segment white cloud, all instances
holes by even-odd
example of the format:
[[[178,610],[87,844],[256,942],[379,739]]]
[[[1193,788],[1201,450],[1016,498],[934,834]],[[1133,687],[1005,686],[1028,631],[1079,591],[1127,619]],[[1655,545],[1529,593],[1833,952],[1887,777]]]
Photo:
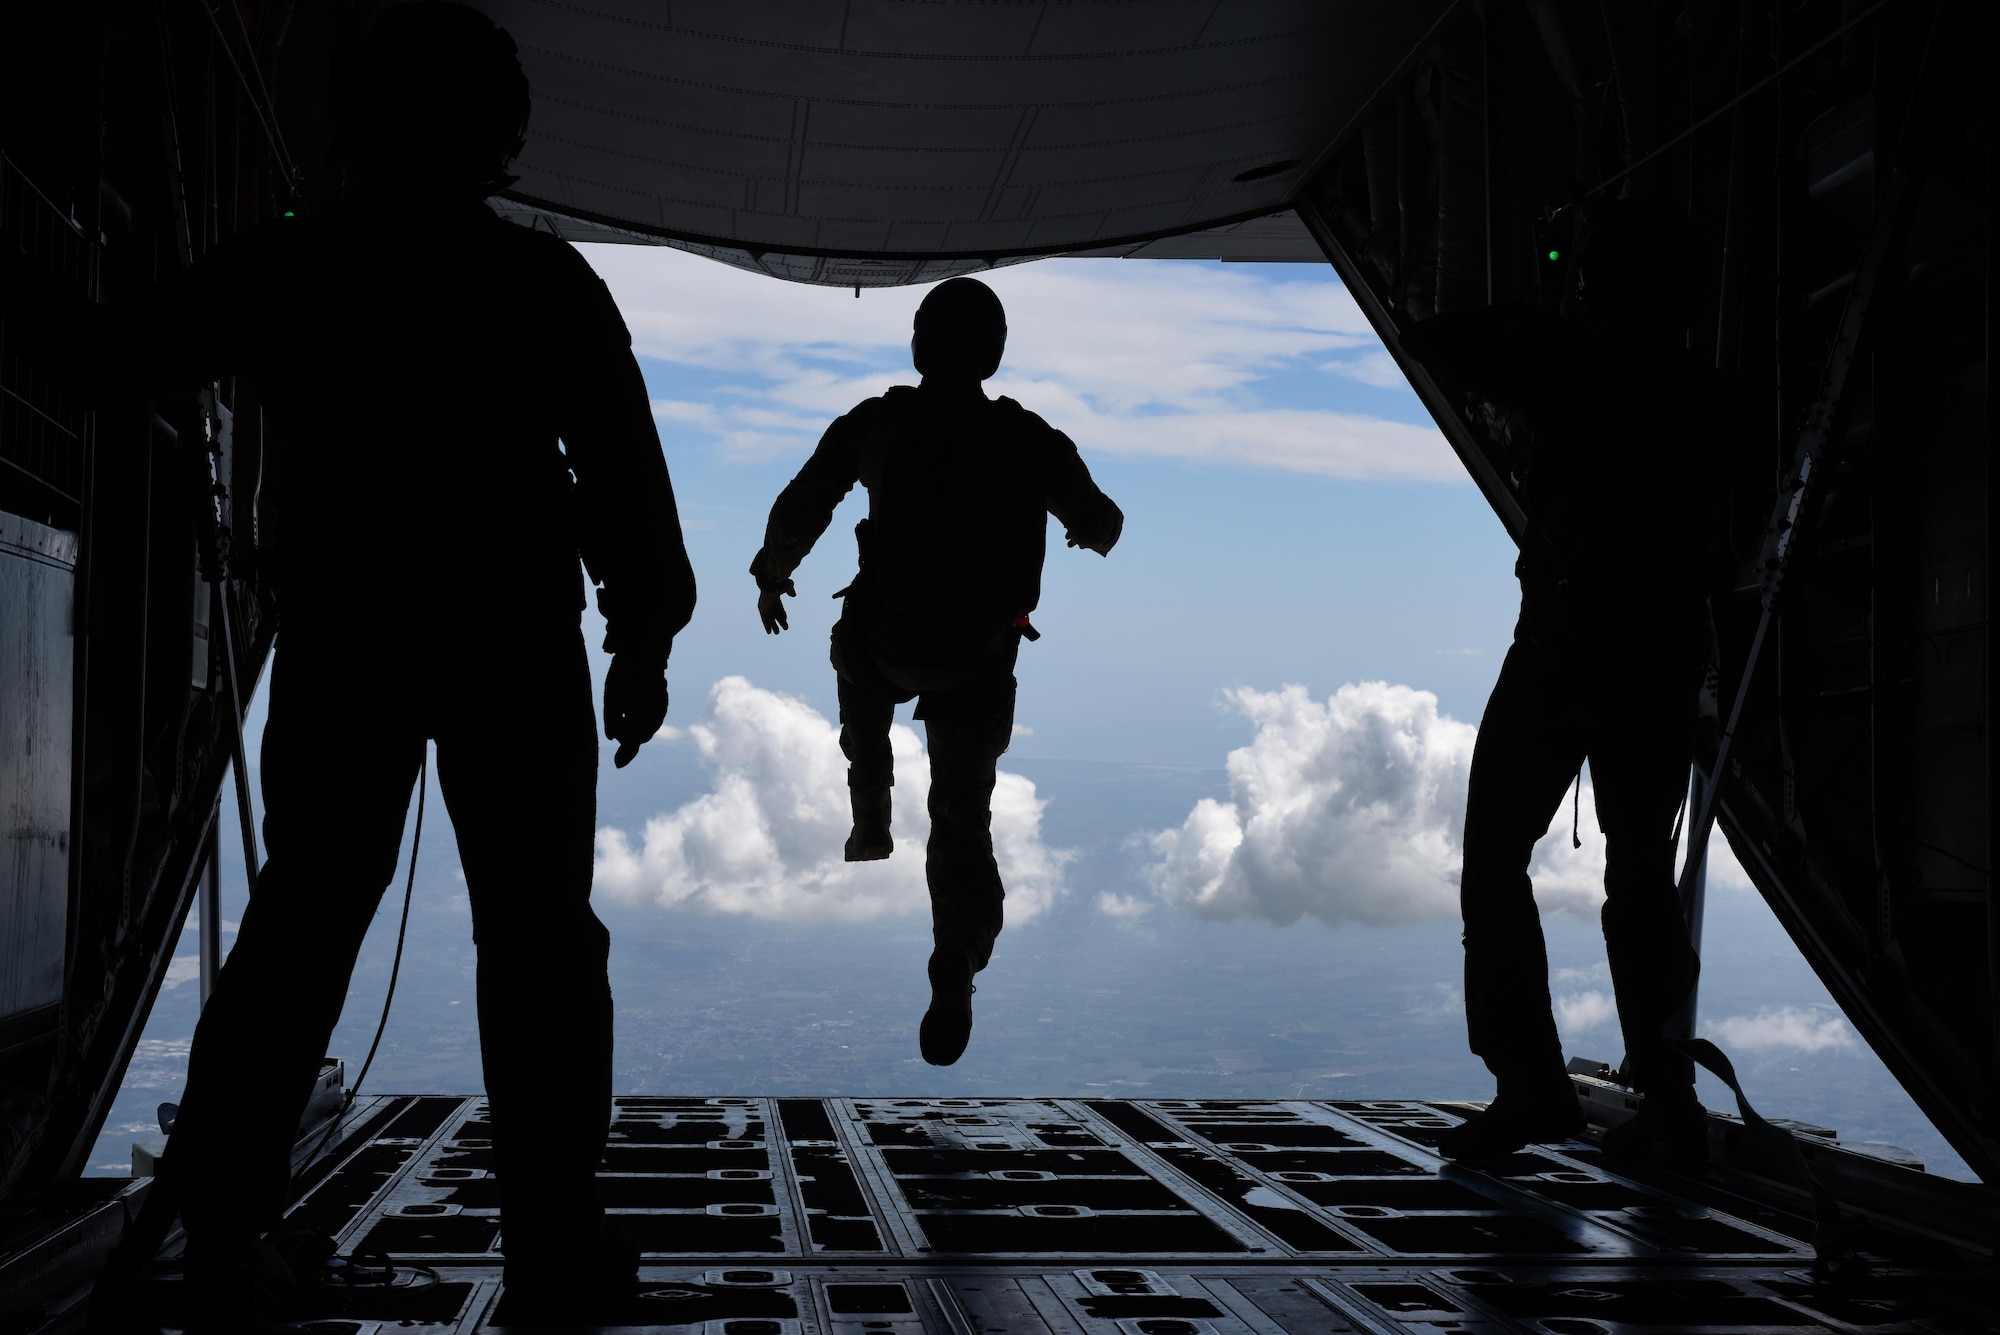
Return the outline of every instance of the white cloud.
[[[162,981],[162,990],[171,991],[184,984],[198,980],[200,975],[200,956],[176,956],[170,959]]]
[[[1585,982],[1604,982],[1609,980],[1609,971],[1608,962],[1601,960],[1587,967],[1564,967],[1553,970],[1552,981],[1558,984]]]
[[[1009,308],[1010,336],[1006,364],[991,388],[1021,401],[1073,436],[1085,450],[1361,478],[1465,482],[1465,474],[1435,428],[1339,411],[1266,406],[1259,390],[1275,374],[1318,370],[1384,387],[1408,389],[1346,290],[1332,280],[1308,282],[1186,265],[1055,259],[983,274]],[[614,291],[641,355],[700,371],[744,378],[708,403],[657,400],[654,410],[666,431],[704,435],[729,458],[803,457],[832,417],[893,384],[914,381],[908,361],[910,319],[925,288],[871,289],[858,301],[849,291],[784,283],[668,249],[595,245],[581,249]],[[1358,354],[1327,363],[1328,354]]]
[[[710,693],[711,718],[687,730],[715,773],[710,793],[649,821],[637,848],[623,831],[606,827],[597,836],[596,884],[618,899],[784,920],[862,919],[929,910],[924,875],[929,760],[914,730],[900,725],[891,731],[897,779],[894,795],[895,854],[886,861],[854,864],[841,860],[851,815],[837,728],[802,700],[756,687],[740,675],[719,680]],[[1011,924],[1026,921],[1050,906],[1063,890],[1063,869],[1071,854],[1044,845],[1039,826],[1045,804],[1027,778],[1002,771],[993,798],[993,833]]]
[[[1704,1032],[1726,1050],[1767,1051],[1786,1049],[1807,1052],[1854,1048],[1856,1044],[1855,1036],[1844,1020],[1829,1010],[1784,1006],[1764,1009],[1752,1015],[1728,1016],[1703,1025]]]
[[[1325,371],[1350,378],[1379,388],[1394,389],[1408,389],[1409,383],[1401,368],[1385,349],[1366,353],[1359,356],[1327,363],[1321,368]]]
[[[1088,405],[1075,413],[1065,413],[1051,403],[1068,392],[1046,393],[1048,385],[1020,386],[998,381],[995,391],[1012,395],[1089,447],[1108,453],[1210,463],[1218,462],[1356,480],[1410,480],[1444,483],[1462,482],[1467,474],[1437,430],[1362,415],[1319,410],[1274,408],[1124,415],[1094,414]],[[1080,419],[1090,420],[1088,430],[1066,426]]]
[[[1309,915],[1335,926],[1345,922],[1384,924],[1455,916],[1467,780],[1476,729],[1439,713],[1435,695],[1404,686],[1372,682],[1344,685],[1323,703],[1295,684],[1270,693],[1244,688],[1229,692],[1226,699],[1256,725],[1255,737],[1228,757],[1230,800],[1201,799],[1179,828],[1154,834],[1148,878],[1156,895],[1167,903],[1217,917],[1259,916],[1285,925]],[[1535,848],[1530,868],[1542,908],[1591,913],[1602,900],[1603,838],[1592,819],[1581,822],[1582,848],[1572,848],[1568,802]]]
[[[1152,902],[1140,896],[1119,894],[1114,892],[1104,892],[1099,895],[1097,903],[1100,912],[1117,919],[1135,920],[1147,914],[1154,906]]]
[[[1434,695],[1377,682],[1344,686],[1323,704],[1295,685],[1271,693],[1237,688],[1227,698],[1257,726],[1254,740],[1228,757],[1231,800],[1201,799],[1178,830],[1162,831],[1152,841],[1159,860],[1148,870],[1153,887],[1164,900],[1216,916],[1261,916],[1286,924],[1309,914],[1328,922],[1385,923],[1440,916],[1455,910],[1455,886],[1466,771],[1475,729],[1438,714]]]
[[[1601,990],[1591,990],[1557,997],[1555,1004],[1556,1015],[1561,1031],[1566,1035],[1582,1033],[1616,1021],[1616,1008],[1612,996]]]
[[[1604,898],[1605,838],[1595,819],[1594,790],[1585,771],[1580,795],[1572,787],[1559,807],[1548,829],[1536,845],[1528,867],[1536,897],[1543,911],[1566,911],[1595,920]]]

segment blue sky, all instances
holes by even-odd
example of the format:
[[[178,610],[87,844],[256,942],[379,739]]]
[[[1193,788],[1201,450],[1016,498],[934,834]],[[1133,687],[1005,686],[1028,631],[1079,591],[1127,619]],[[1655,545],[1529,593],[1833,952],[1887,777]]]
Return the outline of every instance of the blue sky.
[[[1486,1097],[1491,1085],[1463,1045],[1455,889],[1465,766],[1517,609],[1512,546],[1337,281],[1322,267],[1054,259],[989,274],[1010,313],[1009,358],[993,384],[1068,432],[1129,519],[1109,559],[1051,544],[1037,642],[1023,647],[1018,725],[994,809],[1011,922],[982,985],[979,1029],[961,1066],[933,1072],[913,1056],[925,944],[921,732],[898,729],[897,856],[857,868],[839,860],[847,815],[825,638],[854,565],[851,527],[865,510],[857,488],[801,571],[788,635],[762,633],[747,572],[770,503],[833,416],[893,383],[912,383],[906,339],[920,291],[796,287],[661,248],[584,247],[631,325],[680,500],[701,606],[673,653],[669,726],[627,771],[602,765],[597,902],[613,933],[620,1091],[1223,1094],[1235,1096]],[[1851,1030],[1722,847],[1713,876],[1701,1027],[1735,1054],[1765,1111],[1917,1147],[1937,1168],[1965,1171]],[[372,1088],[471,1090],[478,1082],[464,885],[433,794],[404,981]],[[1548,926],[1559,1023],[1569,1052],[1616,1061],[1618,1036],[1595,918],[1603,858],[1586,784],[1578,850],[1564,803],[1532,868]],[[193,938],[187,936],[98,1156],[106,1171],[181,1079],[193,1016]],[[396,926],[391,902],[370,934],[332,1051],[358,1057],[372,1033]]]
[[[1301,682],[1323,694],[1346,680],[1385,679],[1430,688],[1456,717],[1476,718],[1513,624],[1512,547],[1341,287],[1316,266],[1056,260],[987,274],[1010,311],[1009,357],[991,390],[1018,398],[1075,438],[1101,484],[1128,512],[1125,539],[1108,561],[1053,545],[1039,624],[1046,638],[1023,651],[1020,755],[1211,765],[1246,731],[1218,702],[1223,687]],[[828,596],[853,574],[851,525],[862,512],[858,490],[801,572],[794,634],[766,644],[754,619],[747,567],[770,502],[832,416],[892,383],[911,382],[906,339],[920,289],[852,291],[792,287],[669,252],[589,247],[633,328],[682,502],[703,603],[674,657],[675,680],[705,685],[731,672],[832,707],[821,635],[838,610]]]

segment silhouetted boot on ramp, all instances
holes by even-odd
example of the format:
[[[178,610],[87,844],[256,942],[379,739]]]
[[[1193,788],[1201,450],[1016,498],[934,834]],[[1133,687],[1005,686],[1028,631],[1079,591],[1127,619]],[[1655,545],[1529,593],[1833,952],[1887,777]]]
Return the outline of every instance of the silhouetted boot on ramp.
[[[1561,1142],[1584,1130],[1586,1122],[1573,1087],[1566,1075],[1560,1074],[1530,1081],[1501,1078],[1494,1100],[1483,1111],[1443,1134],[1438,1151],[1448,1159],[1475,1162],[1505,1157],[1535,1143]]]

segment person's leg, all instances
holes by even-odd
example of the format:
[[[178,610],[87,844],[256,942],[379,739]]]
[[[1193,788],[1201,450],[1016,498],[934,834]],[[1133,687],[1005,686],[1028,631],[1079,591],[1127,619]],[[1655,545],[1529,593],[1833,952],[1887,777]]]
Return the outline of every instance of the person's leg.
[[[393,873],[424,736],[408,705],[406,689],[337,640],[286,634],[276,654],[261,762],[267,855],[238,933],[194,1034],[186,1091],[167,1154],[168,1171],[182,1194],[183,1217],[193,1251],[247,1241],[278,1223],[290,1177],[289,1156],[329,1038],[342,1008],[356,955]]]
[[[1693,986],[1699,967],[1675,881],[1674,817],[1687,792],[1696,679],[1693,673],[1641,672],[1620,672],[1617,688],[1603,687],[1590,751],[1598,818],[1606,837],[1606,900],[1601,913],[1607,954],[1626,1050],[1624,1075],[1656,1111],[1647,1124],[1661,1122],[1677,1158],[1705,1156],[1705,1132],[1695,1099],[1693,1061],[1670,1045],[1663,1030]]]
[[[1548,652],[1517,640],[1508,652],[1480,724],[1470,769],[1460,892],[1464,928],[1465,984],[1469,1045],[1499,1079],[1560,1073],[1563,1063],[1549,992],[1546,947],[1528,870],[1532,853],[1580,768],[1584,745],[1567,682]]]
[[[920,1029],[920,1052],[931,1065],[950,1065],[962,1055],[972,1029],[972,976],[985,967],[1004,922],[1004,891],[993,849],[991,801],[997,778],[997,761],[1011,740],[1016,690],[1011,673],[963,689],[924,693],[917,713],[925,725],[931,770],[928,804],[931,826],[926,859],[926,876],[932,905],[934,948],[927,967],[933,995]]]
[[[931,828],[927,850],[926,875],[932,905],[935,947],[963,949],[974,972],[985,968],[1004,922],[1004,892],[991,839],[992,797],[997,781],[997,761],[1010,745],[1016,697],[1016,684],[1011,675],[994,682],[957,691],[925,693],[918,712],[925,726],[932,775],[928,799]]]
[[[892,819],[893,757],[890,738],[896,700],[842,672],[837,678],[841,750],[849,761],[848,778],[853,825],[843,853],[846,861],[881,860],[893,852]]]
[[[1497,1094],[1487,1111],[1447,1134],[1440,1150],[1450,1158],[1478,1159],[1508,1153],[1529,1142],[1561,1137],[1581,1128],[1581,1116],[1567,1080],[1549,992],[1546,948],[1528,869],[1534,850],[1582,763],[1582,735],[1560,663],[1545,650],[1519,636],[1507,655],[1480,724],[1470,770],[1460,889],[1465,951],[1465,995],[1469,1046],[1496,1076]]]
[[[891,828],[894,769],[890,733],[898,697],[867,660],[865,647],[848,644],[843,622],[835,624],[830,659],[836,671],[840,725],[839,743],[849,763],[848,778],[853,825],[843,853],[846,861],[882,860],[890,856],[894,848]]]
[[[603,1213],[594,1181],[611,1122],[612,1009],[607,970],[609,935],[591,908],[598,752],[589,673],[580,632],[559,623],[535,629],[489,654],[464,653],[438,696],[449,701],[437,729],[439,782],[453,821],[473,916],[483,1071],[492,1118],[509,1280],[566,1270],[578,1277],[599,1246]]]

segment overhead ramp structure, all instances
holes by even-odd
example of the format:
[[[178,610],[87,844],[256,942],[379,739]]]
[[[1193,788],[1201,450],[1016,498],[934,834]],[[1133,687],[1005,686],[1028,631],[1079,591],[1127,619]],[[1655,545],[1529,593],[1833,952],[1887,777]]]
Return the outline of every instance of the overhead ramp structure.
[[[1092,4],[917,5],[899,2],[826,5],[800,0],[786,4],[677,6],[666,22],[650,7],[491,3],[480,6],[516,36],[536,98],[536,114],[507,199],[514,213],[572,238],[651,240],[797,281],[859,287],[923,282],[1050,254],[1124,247],[1245,223],[1281,211],[1355,125],[1387,75],[1411,60],[1451,7],[1437,0],[1400,4],[1339,0],[1316,4],[1164,0],[1137,8]]]
[[[494,1],[481,5],[519,37],[538,108],[503,216],[571,238],[675,246],[783,279],[847,287],[918,283],[1052,255],[1331,263],[1506,526],[1521,532],[1520,420],[1409,358],[1402,335],[1433,311],[1502,302],[1561,303],[1581,202],[1637,192],[1682,212],[1707,256],[1686,345],[1755,391],[1772,482],[1770,530],[1713,608],[1712,723],[1689,760],[1733,850],[1858,1031],[1985,1181],[2000,1181],[2000,918],[1992,894],[1989,614],[1996,15],[1963,0],[1732,0],[1643,8],[1640,27],[1600,28],[1600,7],[1556,0],[1076,3]],[[1861,1289],[1815,1286],[1804,1182],[1719,1118],[1711,1127],[1726,1167],[1708,1183],[1620,1176],[1577,1141],[1517,1174],[1444,1170],[1428,1147],[1459,1110],[1439,1105],[770,1102],[745,1099],[625,1103],[609,1174],[662,1232],[649,1275],[689,1306],[659,1324],[729,1335],[909,1329],[1195,1335],[1284,1330],[1940,1329],[1989,1327],[1964,1266],[1991,1265],[1992,1197],[1801,1133],[1796,1143],[1879,1258]],[[268,654],[273,624],[255,559],[253,502],[266,429],[246,384],[132,410],[86,412],[36,370],[34,329],[0,324],[0,738],[30,737],[61,760],[5,769],[13,857],[0,862],[0,1301],[51,1330],[74,1318],[75,1272],[114,1240],[149,1184],[79,1180],[212,856],[234,725]],[[334,193],[327,92],[340,36],[378,6],[186,3],[0,10],[0,244],[83,295],[116,300],[275,213],[324,207]],[[467,1252],[423,1240],[422,1220],[481,1219],[476,1100],[362,1100],[328,1171],[299,1182],[312,1211],[340,1181],[341,1231],[462,1287],[422,1323],[495,1321],[489,1239]],[[678,1167],[699,1128],[703,1153],[762,1156],[741,1179]],[[1633,1097],[1594,1065],[1576,1080],[1606,1125]],[[900,1286],[909,1308],[867,1308],[850,1286]],[[934,1174],[896,1166],[949,1149],[970,1157]],[[765,1229],[775,1250],[695,1246]],[[837,1211],[813,1196],[845,1172],[855,1188]],[[1069,1167],[1101,1153],[1131,1166],[1096,1175]],[[1180,1220],[1176,1242],[1135,1217]]]

